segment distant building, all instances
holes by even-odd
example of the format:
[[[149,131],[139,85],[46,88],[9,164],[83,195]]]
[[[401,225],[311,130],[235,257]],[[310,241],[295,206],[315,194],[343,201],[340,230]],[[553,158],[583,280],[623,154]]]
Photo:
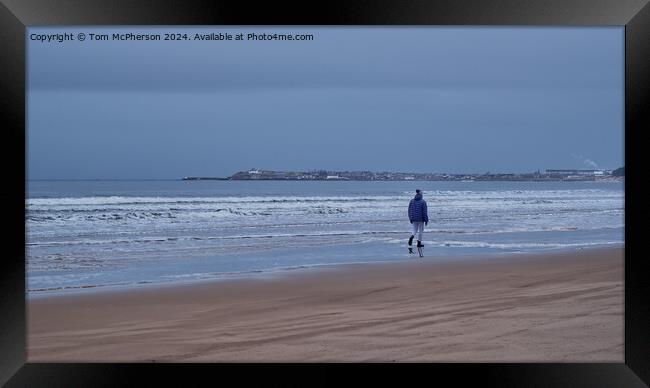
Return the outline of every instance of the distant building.
[[[611,175],[612,171],[610,170],[583,169],[547,169],[546,171],[547,175],[556,176],[596,176]]]

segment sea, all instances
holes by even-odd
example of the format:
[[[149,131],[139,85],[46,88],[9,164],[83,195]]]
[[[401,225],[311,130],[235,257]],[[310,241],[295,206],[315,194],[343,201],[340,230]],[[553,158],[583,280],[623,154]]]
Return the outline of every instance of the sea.
[[[218,181],[149,180],[145,181],[28,181],[26,204],[26,267],[28,296],[125,288],[288,273],[292,270],[355,263],[458,259],[478,254],[506,254],[617,246],[624,244],[624,183],[616,182],[371,181]],[[430,221],[424,231],[425,259],[408,253],[407,242],[411,232],[406,209],[416,189],[421,189],[427,202]]]

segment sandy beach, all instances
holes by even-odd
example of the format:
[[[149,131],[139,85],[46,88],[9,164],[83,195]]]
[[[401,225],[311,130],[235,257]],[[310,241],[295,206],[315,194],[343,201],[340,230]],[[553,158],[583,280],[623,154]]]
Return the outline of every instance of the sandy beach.
[[[620,248],[586,249],[560,253],[523,254],[483,257],[405,259],[398,263],[360,264],[289,272],[280,276],[117,291],[28,298],[28,362],[422,362],[624,362],[624,250]]]

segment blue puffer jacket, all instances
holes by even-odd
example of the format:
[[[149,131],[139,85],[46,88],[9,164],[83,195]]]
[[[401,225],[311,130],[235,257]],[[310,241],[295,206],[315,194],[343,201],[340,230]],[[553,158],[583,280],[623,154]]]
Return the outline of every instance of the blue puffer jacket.
[[[408,214],[410,222],[428,222],[428,218],[427,207],[426,201],[422,199],[422,194],[416,194],[414,198],[410,201],[408,210]]]

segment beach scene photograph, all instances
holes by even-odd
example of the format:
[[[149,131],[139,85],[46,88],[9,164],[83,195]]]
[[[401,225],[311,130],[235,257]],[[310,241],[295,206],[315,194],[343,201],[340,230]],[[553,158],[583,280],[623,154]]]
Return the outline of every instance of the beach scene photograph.
[[[485,363],[624,362],[625,163],[624,146],[624,27],[238,26],[147,27],[133,26],[28,27],[27,33],[25,232],[27,362],[60,363],[221,363],[359,363]]]

